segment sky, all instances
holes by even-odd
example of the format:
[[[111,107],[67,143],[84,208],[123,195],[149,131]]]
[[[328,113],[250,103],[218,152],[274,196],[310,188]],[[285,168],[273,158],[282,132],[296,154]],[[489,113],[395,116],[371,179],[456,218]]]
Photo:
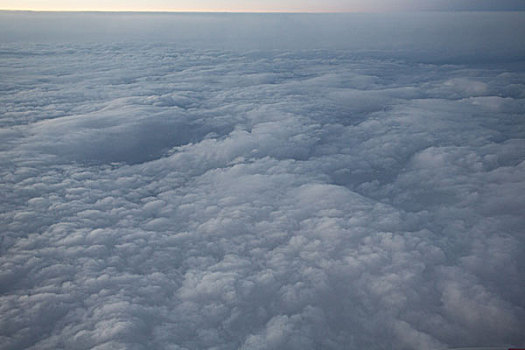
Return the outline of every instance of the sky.
[[[233,12],[373,12],[396,11],[429,10],[525,10],[525,1],[521,0],[440,0],[436,1],[428,0],[339,0],[318,1],[314,0],[253,0],[249,1],[229,0],[202,0],[198,1],[188,0],[95,0],[91,1],[81,0],[51,0],[47,1],[35,0],[1,0],[0,9],[11,10],[60,11],[188,11]]]

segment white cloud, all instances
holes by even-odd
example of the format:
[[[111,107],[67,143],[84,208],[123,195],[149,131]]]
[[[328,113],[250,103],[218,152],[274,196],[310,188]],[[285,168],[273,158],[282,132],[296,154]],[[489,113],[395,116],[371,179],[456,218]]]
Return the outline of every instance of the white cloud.
[[[350,49],[321,49],[241,50],[203,49],[200,43],[188,48],[137,41],[126,44],[3,44],[1,74],[11,78],[3,83],[1,169],[0,348],[111,348],[234,349],[382,348],[437,349],[463,346],[520,346],[525,340],[520,332],[525,324],[523,268],[524,183],[523,74],[503,61],[477,66],[449,60],[447,64],[417,63],[421,50],[406,51],[402,60],[380,50],[356,53]]]

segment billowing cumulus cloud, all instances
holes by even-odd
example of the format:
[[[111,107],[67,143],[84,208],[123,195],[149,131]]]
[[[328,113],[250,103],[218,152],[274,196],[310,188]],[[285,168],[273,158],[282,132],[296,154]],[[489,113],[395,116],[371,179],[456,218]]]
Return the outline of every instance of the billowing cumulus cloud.
[[[147,42],[133,37],[126,42],[30,43],[28,38],[1,43],[1,165],[0,348],[5,349],[153,349],[440,349],[474,346],[523,346],[525,342],[524,268],[525,146],[524,135],[525,77],[520,64],[520,46],[505,57],[494,49],[503,47],[497,36],[486,40],[493,46],[482,57],[465,56],[461,48],[436,55],[421,37],[395,52],[385,38],[358,51],[337,42],[330,47],[305,40],[296,48],[264,42],[259,49],[223,41],[207,49],[203,42],[164,43],[152,37]]]

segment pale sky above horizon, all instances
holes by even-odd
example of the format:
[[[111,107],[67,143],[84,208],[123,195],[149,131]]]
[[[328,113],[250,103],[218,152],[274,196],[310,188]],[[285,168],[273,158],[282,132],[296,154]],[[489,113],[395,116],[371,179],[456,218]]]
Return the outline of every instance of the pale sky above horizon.
[[[92,0],[0,0],[0,9],[7,10],[60,11],[186,11],[253,12],[373,12],[396,11],[425,10],[525,10],[525,0],[501,0],[497,1],[489,0],[326,0],[322,1],[316,0],[252,0],[246,1],[232,0]]]

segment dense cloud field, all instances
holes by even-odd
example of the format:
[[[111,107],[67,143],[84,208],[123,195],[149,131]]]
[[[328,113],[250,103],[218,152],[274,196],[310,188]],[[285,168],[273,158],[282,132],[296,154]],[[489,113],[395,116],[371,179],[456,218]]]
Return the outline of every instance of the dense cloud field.
[[[0,216],[0,349],[240,349],[440,349],[460,346],[525,346],[525,95],[524,14],[448,14],[427,18],[347,16],[133,16],[100,14],[74,18],[2,13],[0,51]]]

